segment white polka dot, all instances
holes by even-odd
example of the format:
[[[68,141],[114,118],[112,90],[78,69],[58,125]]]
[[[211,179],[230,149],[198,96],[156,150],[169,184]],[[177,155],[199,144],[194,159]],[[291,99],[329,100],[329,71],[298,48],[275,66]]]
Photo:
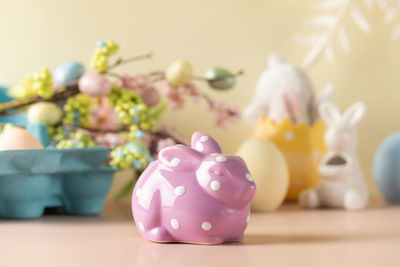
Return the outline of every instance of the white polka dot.
[[[248,224],[250,220],[250,214],[249,214],[246,219],[246,223]]]
[[[139,222],[138,225],[139,229],[143,232],[145,231],[145,228],[142,222]]]
[[[203,150],[203,146],[201,142],[197,141],[196,144],[196,150],[201,151]]]
[[[220,190],[221,186],[220,182],[216,180],[215,180],[211,182],[210,185],[211,189],[214,191],[216,191]]]
[[[212,226],[211,223],[210,223],[206,221],[207,222],[203,222],[201,226],[204,231],[208,231],[211,230]]]
[[[227,158],[224,156],[217,156],[216,159],[217,162],[223,162],[227,161]]]
[[[185,187],[183,186],[177,186],[174,191],[174,193],[178,196],[180,196],[184,194],[185,192]]]
[[[136,197],[140,197],[140,196],[142,193],[142,189],[140,188],[139,187],[136,191]]]
[[[285,134],[286,141],[287,140],[291,140],[295,137],[294,136],[293,132],[289,131],[288,130]]]
[[[180,227],[179,221],[175,218],[174,218],[172,219],[171,219],[170,223],[172,228],[176,230],[178,230]]]
[[[246,173],[246,179],[251,182],[255,181],[254,180],[251,174],[250,173]]]
[[[202,136],[200,139],[201,142],[204,142],[210,139],[209,138],[208,136]]]
[[[181,163],[181,159],[180,159],[176,157],[174,157],[171,161],[171,163],[170,161],[171,166],[175,167],[179,165]]]

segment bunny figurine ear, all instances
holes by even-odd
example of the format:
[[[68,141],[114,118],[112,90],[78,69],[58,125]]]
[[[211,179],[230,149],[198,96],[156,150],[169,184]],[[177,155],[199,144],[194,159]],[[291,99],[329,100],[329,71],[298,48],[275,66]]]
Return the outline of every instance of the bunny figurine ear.
[[[212,137],[205,133],[201,132],[196,132],[192,135],[191,142],[191,147],[202,153],[207,154],[218,153],[222,153],[222,151],[219,145]]]
[[[170,168],[174,170],[188,171],[192,170],[202,161],[203,155],[195,150],[191,148],[181,145],[177,145],[173,146],[167,147],[159,151],[158,158],[163,165]]]
[[[366,107],[364,103],[362,102],[357,102],[353,104],[344,112],[343,118],[344,122],[349,126],[353,127],[357,125],[360,122],[364,115],[366,111]]]
[[[279,54],[276,52],[274,52],[270,54],[268,58],[268,65],[269,67],[273,67],[283,63],[286,63],[285,59]]]
[[[299,103],[297,99],[291,93],[285,92],[283,95],[283,101],[287,111],[291,119],[293,124],[294,124],[298,123],[301,118],[301,108]]]
[[[331,126],[335,124],[340,121],[341,117],[341,115],[339,109],[334,105],[330,102],[324,102],[320,104],[319,108],[319,112],[322,119],[324,120],[327,125]]]

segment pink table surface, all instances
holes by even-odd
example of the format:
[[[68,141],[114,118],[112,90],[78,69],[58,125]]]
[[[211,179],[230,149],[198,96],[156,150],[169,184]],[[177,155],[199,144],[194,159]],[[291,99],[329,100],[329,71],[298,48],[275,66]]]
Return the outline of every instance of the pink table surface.
[[[385,266],[400,266],[400,206],[392,206],[380,208],[372,208],[359,212],[350,212],[335,210],[304,211],[295,206],[286,206],[276,212],[260,214],[253,214],[243,242],[214,246],[175,244],[157,244],[146,241],[139,234],[130,215],[129,206],[123,205],[115,206],[107,206],[103,215],[91,217],[83,217],[59,215],[48,215],[36,220],[18,221],[0,220],[0,266],[119,266],[292,266]]]

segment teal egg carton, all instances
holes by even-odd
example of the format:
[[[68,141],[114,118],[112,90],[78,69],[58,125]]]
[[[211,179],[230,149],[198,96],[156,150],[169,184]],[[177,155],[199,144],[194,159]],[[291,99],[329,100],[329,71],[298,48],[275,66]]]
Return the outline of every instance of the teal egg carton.
[[[39,218],[46,208],[62,207],[67,214],[89,215],[102,213],[104,205],[104,200],[111,187],[116,169],[104,166],[108,158],[109,150],[105,147],[62,149],[58,149],[50,146],[50,138],[46,125],[39,123],[30,124],[24,114],[12,112],[0,117],[0,123],[10,123],[24,127],[41,142],[45,149],[0,151],[0,218],[19,219]],[[7,96],[7,88],[0,87],[0,102],[13,100]]]
[[[104,200],[112,184],[114,174],[118,169],[102,167],[108,156],[108,149],[104,147],[97,147],[93,148],[71,149],[53,149],[0,151],[0,217],[14,219],[39,218],[47,207],[62,207],[67,214],[91,215],[101,213],[104,205]]]

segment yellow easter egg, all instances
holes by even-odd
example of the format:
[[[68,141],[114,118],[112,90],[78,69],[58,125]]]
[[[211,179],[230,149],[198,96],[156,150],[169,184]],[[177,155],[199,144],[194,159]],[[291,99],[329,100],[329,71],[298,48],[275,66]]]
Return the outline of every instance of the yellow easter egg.
[[[188,61],[184,60],[176,60],[170,65],[166,71],[166,78],[169,84],[174,87],[180,87],[185,85],[191,80],[193,71],[192,72],[192,67],[190,63]]]
[[[326,149],[323,138],[325,127],[323,121],[316,121],[313,125],[301,124],[293,124],[288,118],[278,123],[264,116],[260,118],[253,132],[253,137],[263,138],[272,142],[276,145],[283,154],[287,162],[289,168],[290,182],[286,200],[291,201],[297,201],[300,192],[309,188],[315,187],[319,181],[318,167],[321,159],[326,152]]]
[[[28,121],[31,123],[42,123],[50,125],[54,125],[61,121],[63,113],[60,107],[53,103],[49,102],[40,102],[34,104],[29,107],[27,114]]]
[[[284,157],[277,147],[271,142],[263,138],[249,138],[239,148],[236,154],[242,157],[245,161],[249,170],[252,175],[257,187],[256,195],[250,205],[253,211],[269,211],[277,209],[281,205],[285,198],[288,189],[289,181],[289,174],[287,165]]]

